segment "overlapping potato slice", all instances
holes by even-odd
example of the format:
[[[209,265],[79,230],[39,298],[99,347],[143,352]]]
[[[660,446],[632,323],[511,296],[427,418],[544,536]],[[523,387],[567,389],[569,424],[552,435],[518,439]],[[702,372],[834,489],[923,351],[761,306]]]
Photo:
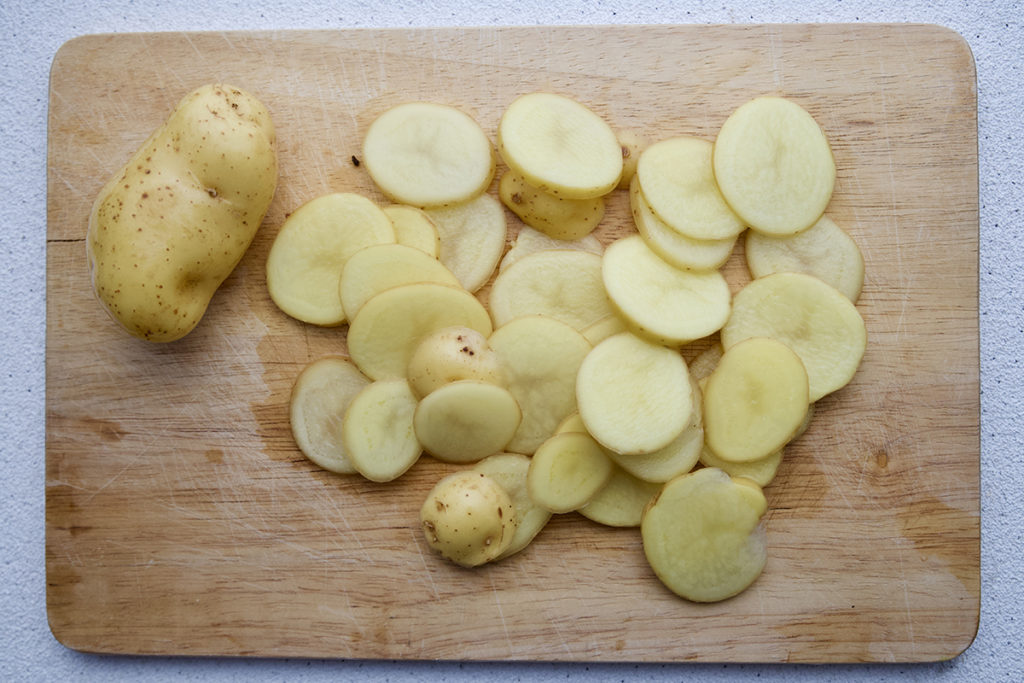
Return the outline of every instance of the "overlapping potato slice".
[[[559,240],[576,240],[588,236],[604,218],[605,204],[603,197],[576,199],[557,196],[536,188],[514,171],[508,171],[502,175],[499,185],[499,196],[503,204],[511,210],[524,224]]]
[[[513,537],[507,548],[499,555],[498,560],[521,551],[529,545],[550,519],[552,513],[533,502],[527,490],[527,478],[531,460],[529,456],[513,453],[500,453],[485,458],[473,466],[473,471],[482,473],[496,481],[510,496],[513,504],[515,529]]]
[[[614,313],[593,323],[582,330],[582,334],[592,346],[596,346],[600,342],[609,337],[619,333],[628,331],[627,325],[619,315]]]
[[[377,482],[387,482],[396,479],[407,471],[418,459],[422,451],[413,427],[413,417],[417,402],[407,382],[403,379],[375,381],[361,390],[353,399],[344,414],[342,435],[348,457],[354,469],[365,478]]]
[[[729,462],[718,457],[706,447],[702,449],[699,460],[702,465],[720,469],[731,477],[741,477],[752,481],[763,488],[769,485],[774,479],[784,456],[784,449],[780,449],[763,458],[746,462]]]
[[[366,301],[385,290],[396,286],[421,282],[430,282],[460,287],[459,281],[440,261],[415,248],[397,244],[383,244],[364,248],[352,255],[344,265],[339,283],[339,295],[346,318],[352,320]]]
[[[296,444],[305,456],[323,469],[343,474],[351,474],[357,472],[348,456],[343,437],[343,417],[354,397],[369,384],[370,380],[360,372],[356,366],[341,356],[326,356],[308,364],[298,376],[291,392],[289,408],[291,431]]]
[[[638,527],[641,523],[644,510],[661,488],[662,484],[643,481],[616,466],[604,487],[585,505],[576,511],[590,520],[606,526],[617,527]]]
[[[651,143],[646,135],[636,130],[619,131],[617,136],[622,154],[623,166],[617,189],[628,189],[635,177],[638,160],[643,151]]]
[[[589,252],[599,255],[603,253],[603,247],[600,241],[593,235],[588,235],[577,240],[560,240],[527,226],[520,229],[512,246],[505,254],[499,265],[499,272],[503,271],[522,258],[537,252],[555,249],[571,249]]]
[[[484,285],[497,266],[505,247],[507,228],[505,214],[498,200],[487,194],[482,194],[466,202],[441,208],[430,208],[425,211],[435,225],[440,236],[440,260],[456,276],[467,291],[474,292]]]
[[[603,488],[612,475],[614,464],[601,446],[586,433],[566,432],[551,436],[536,451],[531,460],[527,482],[528,492],[532,500],[542,507],[554,513],[567,513],[584,506]]]
[[[436,227],[433,222],[422,209],[406,205],[396,204],[383,207],[384,213],[391,219],[395,232],[397,243],[416,248],[435,258],[440,258],[440,237]]]
[[[493,384],[476,380],[459,380],[437,388],[421,400],[415,410],[414,422],[416,437],[428,453],[439,460],[452,463],[470,463],[502,451],[515,434],[523,416],[517,401],[508,390]]]

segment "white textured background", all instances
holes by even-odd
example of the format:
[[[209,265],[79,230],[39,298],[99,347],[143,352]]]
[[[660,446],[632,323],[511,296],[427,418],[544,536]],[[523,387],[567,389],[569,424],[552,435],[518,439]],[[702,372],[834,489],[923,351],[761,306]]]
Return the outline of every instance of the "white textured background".
[[[523,2],[300,0],[275,5],[266,0],[168,0],[164,2],[105,0],[103,8],[45,0],[0,0],[0,252],[3,256],[0,315],[0,402],[0,677],[2,681],[69,680],[178,680],[543,681],[809,680],[1024,681],[1024,589],[1024,517],[1020,501],[1024,483],[1024,452],[1021,355],[1024,336],[1024,226],[1021,221],[1024,97],[1024,11],[1019,0],[977,1],[799,0],[734,3],[641,0],[604,2],[529,0]],[[938,23],[958,31],[973,49],[978,75],[981,231],[980,302],[982,409],[982,616],[977,640],[964,654],[950,662],[926,665],[807,667],[716,665],[631,665],[487,664],[101,657],[70,652],[52,638],[46,621],[44,562],[44,391],[47,79],[52,58],[62,43],[78,35],[107,32],[535,24],[836,22],[904,22]]]

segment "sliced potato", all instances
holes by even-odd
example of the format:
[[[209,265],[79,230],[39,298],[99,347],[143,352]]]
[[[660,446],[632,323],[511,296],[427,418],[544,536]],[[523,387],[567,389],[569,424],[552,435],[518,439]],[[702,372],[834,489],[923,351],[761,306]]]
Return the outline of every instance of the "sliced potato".
[[[520,175],[511,170],[502,175],[499,185],[499,196],[503,204],[507,207],[526,225],[559,240],[576,240],[588,236],[604,218],[605,205],[603,197],[575,199],[553,195],[531,185]]]
[[[460,287],[460,283],[452,273],[436,259],[417,249],[399,244],[384,244],[367,247],[353,254],[344,265],[339,283],[339,295],[346,318],[351,321],[365,302],[380,292],[396,286],[421,282],[430,282]]]
[[[541,251],[553,249],[571,249],[589,252],[599,255],[603,253],[603,247],[600,241],[593,235],[589,235],[577,240],[560,240],[527,226],[523,226],[519,231],[513,244],[503,257],[499,265],[499,272],[503,271],[520,259],[528,255]]]
[[[356,395],[370,383],[369,379],[361,373],[356,366],[342,356],[326,356],[308,364],[298,376],[291,392],[289,409],[291,430],[296,444],[305,456],[323,469],[342,474],[354,474],[356,470],[349,458],[343,437],[343,420],[345,412]]]
[[[589,434],[567,432],[555,435],[545,441],[535,452],[530,463],[527,485],[530,498],[542,507],[554,513],[567,513],[584,506],[601,490],[611,477],[614,464],[601,446]]]
[[[710,335],[721,328],[729,317],[731,295],[726,280],[719,271],[685,271],[671,266],[650,250],[639,235],[633,235],[619,240],[606,249],[603,259],[602,275],[606,291],[616,309],[634,331],[643,336],[667,345],[676,346]]]
[[[587,430],[578,412],[574,412],[563,420],[556,428],[555,434],[570,433],[581,433],[586,434]]]
[[[464,470],[442,478],[428,494],[420,510],[421,523],[428,545],[449,560],[465,567],[478,566],[497,559],[509,548],[515,536],[515,512],[511,497],[499,483],[481,472]]]
[[[720,342],[716,342],[697,355],[688,365],[692,377],[699,382],[709,376],[717,366],[720,361],[724,351]]]
[[[741,463],[727,461],[718,457],[705,446],[700,453],[700,463],[707,467],[712,467],[720,469],[730,476],[735,478],[740,477],[748,479],[763,488],[767,486],[773,481],[784,456],[784,449],[780,449],[761,459]]]
[[[499,357],[490,347],[485,336],[475,329],[464,327],[446,327],[424,336],[414,349],[408,364],[407,376],[414,393],[421,398],[448,383],[469,379],[487,382],[504,387],[508,385]]]
[[[628,189],[635,176],[638,161],[641,154],[649,143],[647,136],[635,130],[627,130],[618,132],[618,139],[622,153],[623,167],[617,189]]]
[[[622,173],[622,151],[614,132],[600,116],[576,100],[558,94],[536,92],[521,96],[512,102],[503,114],[498,127],[498,152],[508,166],[522,176],[533,186],[557,196],[582,199],[602,196],[614,188]]]
[[[391,222],[383,211],[367,198],[353,193],[333,193],[311,200],[287,217],[271,247],[266,264],[267,287],[272,300],[285,313],[304,322],[325,326],[339,325],[347,320],[339,295],[341,273],[349,258],[364,247],[395,242],[395,233]]]
[[[365,387],[353,398],[344,415],[342,435],[348,457],[355,470],[364,477],[374,482],[387,482],[396,479],[407,471],[419,458],[422,448],[416,437],[413,425],[413,417],[417,402],[407,382],[399,379],[374,382]]]
[[[512,453],[500,453],[488,457],[475,464],[473,470],[484,474],[494,480],[510,495],[514,509],[515,531],[510,545],[498,556],[499,560],[521,551],[529,545],[550,519],[552,513],[533,502],[527,490],[527,478],[531,460],[529,456]]]
[[[498,200],[487,194],[482,194],[467,202],[446,207],[426,209],[427,214],[434,223],[440,236],[440,260],[459,280],[464,288],[471,292],[475,292],[486,283],[495,269],[505,248],[507,228],[505,214]]]
[[[622,332],[628,331],[628,328],[620,316],[616,314],[612,314],[601,319],[593,323],[582,330],[582,334],[592,346],[596,346],[600,342],[609,337]]]
[[[424,102],[412,102],[393,107],[376,118],[367,130],[363,147],[363,160],[372,179],[388,197],[399,203],[420,207],[448,205],[466,201],[483,192],[491,182],[496,167],[490,140],[472,117],[450,106]]]
[[[794,101],[779,97],[758,97],[740,106],[724,122],[714,143],[713,156],[714,175],[722,194],[732,209],[753,230],[774,235],[794,234],[808,228],[822,216],[832,195],[836,174],[835,162],[825,134],[811,115]]]
[[[417,345],[427,335],[442,328],[461,326],[472,328],[486,336],[493,330],[488,312],[477,299],[461,288],[433,283],[414,283],[385,290],[367,301],[350,324],[347,341],[352,360],[370,379],[405,378],[410,358]]]
[[[395,204],[383,208],[384,213],[391,219],[395,232],[397,243],[418,249],[435,258],[440,258],[440,236],[434,223],[422,209],[407,205]]]
[[[749,480],[733,479],[717,468],[704,468],[668,482],[643,515],[641,530],[644,552],[651,567],[660,580],[673,592],[686,599],[698,602],[715,602],[734,596],[749,587],[763,571],[767,557],[764,533],[760,521],[767,508],[765,497],[758,486]]]
[[[485,382],[474,380],[461,380],[441,386],[422,399],[415,410],[414,424],[417,438],[428,453],[439,460],[451,463],[471,463],[502,451],[515,434],[523,416],[518,404],[507,389]]]
[[[602,525],[614,527],[635,527],[640,526],[644,510],[650,501],[657,495],[661,488],[661,484],[644,481],[628,473],[616,465],[610,478],[603,488],[585,505],[577,510],[579,514]]]

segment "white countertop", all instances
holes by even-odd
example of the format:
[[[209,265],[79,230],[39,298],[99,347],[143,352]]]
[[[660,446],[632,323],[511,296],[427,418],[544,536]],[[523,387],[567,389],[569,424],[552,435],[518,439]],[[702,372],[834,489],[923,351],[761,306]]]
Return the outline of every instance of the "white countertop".
[[[4,145],[0,171],[4,200],[0,207],[4,305],[0,352],[3,405],[0,442],[2,533],[0,560],[0,680],[241,680],[494,681],[747,680],[934,680],[965,681],[1024,680],[1024,648],[1021,644],[1024,561],[1024,515],[1019,501],[1024,482],[1024,434],[1021,351],[1024,346],[1024,223],[1020,214],[1024,198],[1024,129],[1020,124],[1024,107],[1024,14],[1015,0],[976,3],[941,0],[894,3],[875,0],[764,0],[757,3],[622,1],[553,3],[530,0],[514,4],[460,0],[414,3],[300,0],[279,5],[259,0],[169,0],[162,2],[107,0],[102,8],[44,0],[8,0],[0,6],[0,120]],[[962,656],[941,664],[797,667],[743,665],[519,664],[104,657],[70,651],[53,639],[46,620],[44,550],[44,394],[47,80],[52,57],[64,42],[82,34],[135,31],[637,23],[898,22],[938,23],[959,32],[969,43],[977,64],[980,172],[980,298],[982,421],[982,616],[977,640]]]

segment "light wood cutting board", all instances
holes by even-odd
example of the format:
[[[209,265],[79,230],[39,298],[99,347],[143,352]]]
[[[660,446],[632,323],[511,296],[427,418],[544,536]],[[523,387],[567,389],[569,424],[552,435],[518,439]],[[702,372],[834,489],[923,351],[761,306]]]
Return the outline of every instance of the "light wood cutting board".
[[[46,552],[49,620],[55,635],[69,647],[93,652],[367,658],[650,661],[921,661],[951,658],[971,644],[979,619],[979,409],[977,121],[974,63],[965,42],[944,28],[910,25],[786,25],[455,29],[87,36],[64,45],[53,62],[49,119],[47,291]],[[528,550],[503,563],[470,572],[433,557],[421,538],[416,516],[424,493],[447,468],[425,457],[397,483],[382,485],[320,471],[304,459],[291,440],[286,406],[293,378],[312,358],[344,351],[345,329],[318,329],[295,322],[277,311],[266,293],[263,267],[269,247],[286,214],[317,194],[347,189],[384,201],[352,158],[372,117],[397,102],[420,99],[453,103],[476,117],[491,136],[504,106],[521,92],[556,90],[588,103],[616,127],[642,129],[656,139],[685,133],[712,139],[727,114],[747,99],[765,93],[792,97],[817,117],[833,144],[839,179],[829,213],[857,239],[866,259],[868,277],[858,306],[870,331],[867,356],[851,385],[821,401],[809,432],[788,449],[778,477],[767,489],[769,562],[757,584],[735,599],[712,605],[690,604],[668,593],[645,564],[637,530],[603,528],[574,514],[557,516]],[[190,89],[217,80],[248,88],[270,107],[280,136],[280,190],[257,239],[194,333],[172,345],[150,345],[128,337],[107,318],[91,293],[83,243],[89,209],[97,191]],[[631,230],[625,193],[619,192],[598,232],[604,242]],[[740,247],[724,270],[736,289],[746,278]]]

